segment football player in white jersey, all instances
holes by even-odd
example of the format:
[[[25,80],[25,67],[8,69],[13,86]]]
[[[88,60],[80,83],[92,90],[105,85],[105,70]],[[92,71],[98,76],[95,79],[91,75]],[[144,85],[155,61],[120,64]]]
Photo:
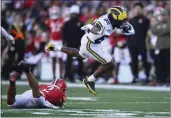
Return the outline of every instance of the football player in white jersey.
[[[74,56],[78,58],[83,59],[90,57],[93,58],[98,61],[102,64],[92,75],[83,79],[83,82],[87,87],[89,91],[90,92],[95,95],[96,95],[95,87],[95,83],[94,82],[96,79],[104,74],[114,68],[114,63],[113,63],[111,55],[106,51],[106,48],[101,45],[101,43],[105,38],[105,37],[110,35],[113,33],[121,34],[126,35],[132,35],[135,33],[134,29],[131,24],[130,24],[126,21],[127,19],[127,13],[125,9],[123,7],[119,6],[114,6],[108,10],[108,13],[102,16],[96,20],[94,22],[92,25],[90,24],[84,26],[80,29],[87,31],[81,40],[81,46],[79,50],[78,50],[75,48],[64,47],[56,46],[50,43],[48,44],[47,49],[49,51],[60,51],[72,56]]]

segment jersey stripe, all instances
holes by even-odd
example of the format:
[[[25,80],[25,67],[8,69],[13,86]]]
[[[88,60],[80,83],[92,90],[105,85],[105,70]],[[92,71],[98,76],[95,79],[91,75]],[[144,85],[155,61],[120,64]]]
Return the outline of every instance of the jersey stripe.
[[[102,28],[103,28],[102,24],[98,21],[96,23]]]
[[[56,85],[56,83],[58,79],[55,79],[52,84],[52,85]]]
[[[94,56],[103,64],[105,64],[108,62],[104,61],[106,60],[101,57],[96,53],[92,50],[91,51],[90,44],[91,46],[91,41],[87,35],[88,42],[87,45],[87,50]]]
[[[110,9],[111,10],[115,10],[120,14],[116,15],[117,14],[112,14],[113,18],[118,20],[122,20],[126,18],[127,18],[127,14],[126,11],[119,7],[115,7]]]

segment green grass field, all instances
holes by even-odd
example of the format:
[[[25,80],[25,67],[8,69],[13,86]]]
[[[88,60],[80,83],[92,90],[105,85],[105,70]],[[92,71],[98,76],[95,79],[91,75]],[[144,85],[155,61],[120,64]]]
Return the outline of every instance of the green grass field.
[[[67,93],[68,99],[66,103],[66,108],[62,108],[58,110],[48,109],[13,109],[9,107],[6,105],[6,101],[7,85],[2,85],[1,88],[2,93],[1,114],[2,117],[26,117],[30,116],[38,117],[45,116],[45,117],[49,116],[62,117],[62,116],[69,117],[85,117],[96,116],[94,117],[102,116],[106,117],[107,116],[144,116],[165,116],[169,117],[170,111],[170,93],[168,92],[142,91],[132,90],[117,90],[97,89],[97,91],[98,95],[94,96],[89,93],[86,88],[69,88],[67,89]],[[17,86],[17,93],[21,93],[30,88],[27,86]]]

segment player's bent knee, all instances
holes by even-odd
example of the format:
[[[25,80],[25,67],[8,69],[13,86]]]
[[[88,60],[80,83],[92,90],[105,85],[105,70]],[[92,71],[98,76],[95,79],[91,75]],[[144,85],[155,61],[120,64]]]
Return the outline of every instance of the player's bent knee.
[[[108,63],[107,62],[107,66],[111,69],[114,69],[115,65],[113,61],[112,60]]]

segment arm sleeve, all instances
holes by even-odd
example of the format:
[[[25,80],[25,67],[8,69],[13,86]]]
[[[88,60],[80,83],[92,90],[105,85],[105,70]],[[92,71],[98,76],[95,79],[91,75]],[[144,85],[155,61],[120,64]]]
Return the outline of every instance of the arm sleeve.
[[[12,36],[8,34],[6,30],[2,27],[1,28],[1,32],[4,37],[9,40],[9,38],[10,40]]]
[[[93,42],[96,42],[94,41],[102,36],[102,33],[101,35],[99,31],[101,30],[97,24],[96,24],[91,28],[89,33],[87,33],[87,38]]]

